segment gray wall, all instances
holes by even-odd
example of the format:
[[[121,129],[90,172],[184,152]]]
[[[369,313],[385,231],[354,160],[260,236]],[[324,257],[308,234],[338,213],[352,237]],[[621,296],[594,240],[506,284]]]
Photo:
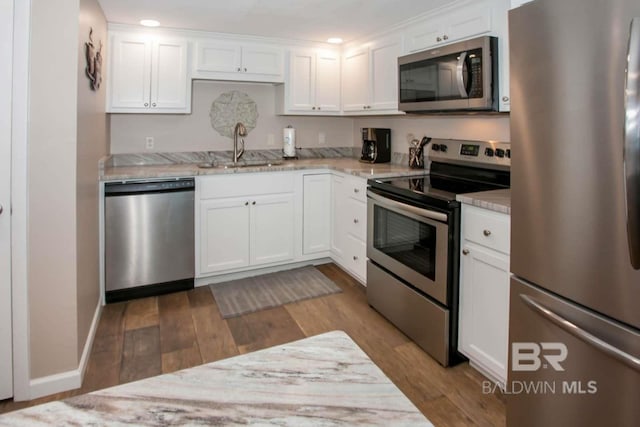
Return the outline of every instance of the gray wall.
[[[109,153],[109,119],[105,111],[106,85],[106,74],[103,74],[103,82],[98,91],[92,90],[85,72],[85,42],[88,41],[89,27],[93,28],[93,40],[96,47],[101,40],[103,44],[102,57],[108,59],[106,19],[97,0],[80,0],[77,81],[78,90],[77,99],[77,136],[76,207],[77,229],[76,241],[77,247],[77,321],[78,335],[77,352],[80,359],[99,300],[99,227],[98,161]],[[107,72],[104,66],[103,73]]]
[[[209,81],[193,81],[192,115],[111,114],[111,153],[163,152],[221,150],[231,150],[233,146],[231,139],[221,136],[211,127],[209,115],[212,102],[222,93],[232,90],[238,90],[247,94],[256,102],[259,115],[256,126],[245,139],[247,149],[282,149],[283,128],[290,124],[296,128],[297,145],[304,148],[349,146],[353,144],[353,119],[336,117],[316,117],[276,116],[275,111],[275,86],[269,84],[229,83]],[[155,138],[155,149],[145,150],[145,139],[148,135]],[[326,145],[319,145],[319,132],[325,133]],[[273,135],[273,145],[269,145],[269,135]]]

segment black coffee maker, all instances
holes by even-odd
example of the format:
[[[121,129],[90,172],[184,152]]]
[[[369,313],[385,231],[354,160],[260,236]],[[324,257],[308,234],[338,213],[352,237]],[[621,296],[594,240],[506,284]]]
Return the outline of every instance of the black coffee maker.
[[[390,138],[391,134],[391,130],[382,128],[362,128],[362,143],[361,162],[370,163],[386,163],[391,161],[391,142]]]

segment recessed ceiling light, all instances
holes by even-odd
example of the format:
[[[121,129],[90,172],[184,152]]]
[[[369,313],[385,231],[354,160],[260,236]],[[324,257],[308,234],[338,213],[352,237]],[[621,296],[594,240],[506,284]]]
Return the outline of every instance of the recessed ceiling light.
[[[337,44],[341,44],[343,41],[343,39],[338,37],[332,37],[327,40],[328,43]]]
[[[141,25],[149,27],[157,27],[160,25],[159,21],[155,20],[148,19],[144,19],[140,21],[140,23]]]

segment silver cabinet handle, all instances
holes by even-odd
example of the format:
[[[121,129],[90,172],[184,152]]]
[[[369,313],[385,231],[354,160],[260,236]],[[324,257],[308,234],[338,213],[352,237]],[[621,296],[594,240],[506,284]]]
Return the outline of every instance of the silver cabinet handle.
[[[450,38],[446,35],[443,35],[443,40],[447,40]]]
[[[627,231],[627,235],[631,264],[634,269],[640,270],[640,133],[638,129],[640,125],[640,117],[638,113],[640,106],[640,18],[635,17],[631,22],[628,50],[625,83],[625,126],[623,159],[624,163],[624,177]]]
[[[359,222],[360,221],[356,218],[353,218],[355,219],[353,220],[354,224],[358,224]]]
[[[321,110],[321,107],[317,107],[318,110]]]
[[[358,260],[358,257],[357,256],[353,256],[353,260],[356,261]]]
[[[437,42],[441,42],[442,40],[442,38],[441,37],[437,37],[436,40]]]
[[[248,200],[247,203],[246,201],[244,205],[246,206],[250,205],[249,204]]]
[[[149,106],[149,103],[144,103],[144,106],[147,107]]]
[[[156,103],[152,103],[152,107],[156,107]]]
[[[549,309],[538,302],[528,295],[520,294],[520,297],[526,305],[539,315],[548,320],[557,326],[581,340],[591,345],[606,354],[625,364],[636,371],[640,371],[640,359],[627,353],[592,334],[581,328],[577,325]]]
[[[253,200],[252,205],[256,205],[256,201],[254,201]]]
[[[509,97],[507,96],[503,96],[502,99],[503,102],[507,102],[509,101]]]
[[[490,230],[486,229],[483,231],[483,235],[486,237],[490,236],[492,234]]]
[[[241,71],[241,67],[238,67],[237,70],[239,73]]]
[[[244,71],[245,72],[247,72],[247,68],[245,66]]]
[[[470,252],[470,250],[465,248],[465,249],[462,250],[463,255],[468,255]]]
[[[313,105],[312,110],[316,110],[316,107],[314,106]]]
[[[4,206],[0,205],[0,216],[3,212],[3,207]]]

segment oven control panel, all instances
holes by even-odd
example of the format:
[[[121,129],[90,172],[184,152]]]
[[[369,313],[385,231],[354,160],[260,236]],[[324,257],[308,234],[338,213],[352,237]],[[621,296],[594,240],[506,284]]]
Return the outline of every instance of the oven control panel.
[[[509,142],[487,141],[476,141],[445,139],[437,139],[433,138],[431,142],[430,147],[426,152],[429,160],[438,162],[467,164],[482,167],[504,169],[509,169],[511,161],[511,148]]]

